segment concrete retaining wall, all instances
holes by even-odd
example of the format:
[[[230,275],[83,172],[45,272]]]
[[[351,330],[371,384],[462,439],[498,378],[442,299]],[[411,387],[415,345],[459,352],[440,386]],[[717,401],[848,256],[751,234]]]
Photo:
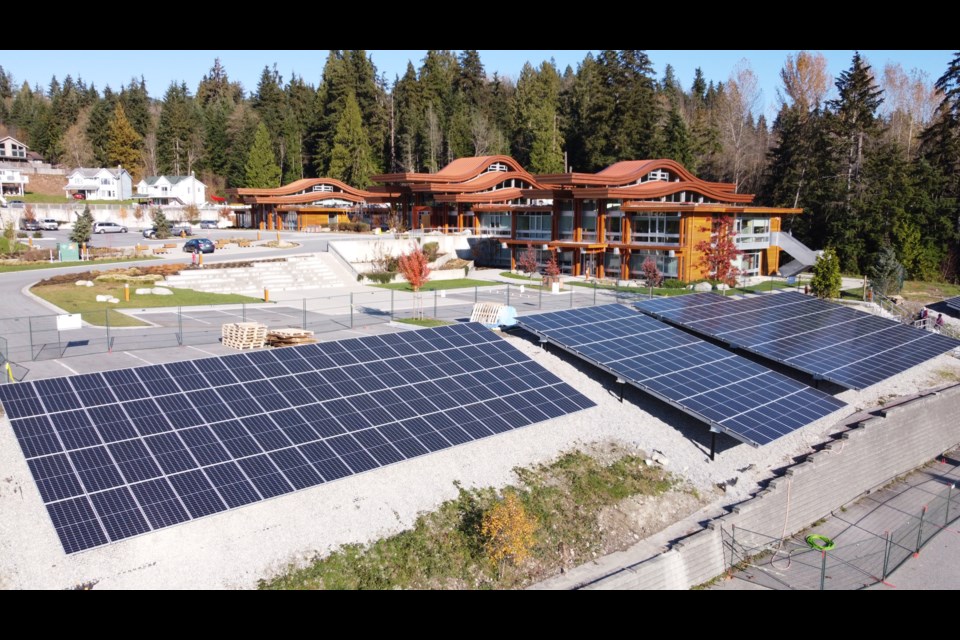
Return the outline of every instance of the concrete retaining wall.
[[[806,460],[787,469],[785,475],[771,480],[768,486],[754,497],[735,507],[732,512],[711,522],[709,527],[677,543],[667,552],[590,584],[586,588],[609,589],[684,589],[707,581],[727,570],[720,531],[736,527],[738,543],[761,542],[798,532],[813,522],[894,478],[918,467],[960,443],[960,388],[959,384],[913,398],[884,409],[841,433],[839,439],[829,442],[823,450],[808,456]],[[760,534],[755,541],[750,541],[751,531]]]

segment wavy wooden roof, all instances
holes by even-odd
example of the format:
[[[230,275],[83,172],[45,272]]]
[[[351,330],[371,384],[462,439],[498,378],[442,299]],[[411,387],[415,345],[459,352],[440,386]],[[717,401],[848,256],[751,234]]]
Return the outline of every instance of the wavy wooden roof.
[[[398,173],[375,175],[370,178],[377,182],[419,184],[428,183],[439,184],[462,183],[478,177],[493,163],[503,163],[509,168],[510,172],[491,172],[492,175],[502,175],[512,172],[523,174],[531,183],[536,181],[513,157],[502,155],[491,155],[489,156],[466,157],[454,160],[436,173]]]
[[[295,181],[277,188],[239,188],[226,191],[241,197],[245,202],[253,204],[303,204],[334,197],[358,203],[366,201],[376,201],[400,196],[386,189],[375,191],[369,191],[353,187],[339,180],[331,178],[310,178]],[[313,187],[319,185],[327,185],[333,187],[335,191],[310,191]]]

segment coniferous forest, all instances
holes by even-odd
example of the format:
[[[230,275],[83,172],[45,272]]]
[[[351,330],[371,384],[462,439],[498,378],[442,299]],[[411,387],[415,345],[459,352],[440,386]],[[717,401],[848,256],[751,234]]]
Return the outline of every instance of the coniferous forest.
[[[376,172],[436,171],[456,157],[508,153],[534,173],[573,171],[593,172],[621,159],[674,158],[703,179],[736,183],[738,191],[757,194],[757,204],[803,208],[790,230],[810,247],[835,249],[845,273],[864,273],[888,247],[914,279],[958,281],[960,255],[960,52],[937,79],[893,65],[878,70],[857,54],[838,78],[831,78],[822,54],[802,52],[787,57],[781,70],[776,118],[768,123],[759,96],[757,77],[744,60],[725,78],[706,78],[698,71],[690,86],[681,86],[669,64],[658,78],[645,51],[611,50],[588,56],[574,68],[559,69],[551,62],[527,63],[515,80],[487,72],[477,51],[429,51],[419,65],[409,63],[402,77],[384,78],[364,51],[340,50],[329,53],[319,87],[266,65],[255,88],[240,86],[217,59],[196,88],[177,82],[162,91],[138,77],[119,87],[99,88],[68,76],[42,85],[34,79],[16,79],[0,66],[0,135],[14,135],[49,161],[69,167],[124,165],[138,181],[144,175],[196,173],[215,194],[231,186],[274,186],[304,177],[330,176],[364,188]]]

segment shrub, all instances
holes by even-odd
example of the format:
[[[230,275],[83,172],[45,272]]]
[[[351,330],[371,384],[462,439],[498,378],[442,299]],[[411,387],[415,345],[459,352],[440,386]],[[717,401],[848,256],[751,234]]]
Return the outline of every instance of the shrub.
[[[485,539],[484,546],[489,558],[495,562],[502,563],[510,559],[517,566],[527,558],[536,541],[535,534],[538,527],[536,519],[527,512],[517,495],[511,492],[506,494],[502,500],[483,513],[481,531]]]
[[[23,261],[31,262],[48,260],[50,256],[49,250],[33,249],[20,254],[19,259]]]
[[[24,231],[19,231],[15,234],[17,238],[26,238],[28,237],[28,233]]]
[[[44,236],[43,235],[42,231],[38,230],[34,232],[32,236],[34,238],[41,238]]]
[[[660,285],[661,288],[672,289],[684,289],[688,286],[687,282],[677,279],[664,279]]]
[[[439,242],[429,242],[424,244],[423,245],[423,251],[426,257],[428,262],[433,262],[437,259],[439,250]]]
[[[365,277],[374,282],[380,284],[386,284],[394,280],[397,272],[384,272],[372,272],[365,274]]]

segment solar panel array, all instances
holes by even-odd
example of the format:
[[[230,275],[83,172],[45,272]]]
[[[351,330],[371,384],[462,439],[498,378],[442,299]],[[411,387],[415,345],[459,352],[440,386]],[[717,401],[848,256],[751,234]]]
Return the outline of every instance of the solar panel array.
[[[796,292],[784,292],[733,300],[710,294],[697,294],[665,300],[654,300],[635,303],[639,310],[696,332],[785,364],[848,388],[862,389],[960,346],[960,341]]]
[[[520,326],[580,357],[607,370],[640,389],[669,402],[739,440],[757,446],[768,443],[845,406],[843,402],[693,336],[617,304],[518,317]]]
[[[515,429],[592,406],[592,402],[480,324],[464,324],[385,335],[0,386],[0,397],[65,552],[72,553]]]
[[[960,296],[945,300],[947,306],[957,311],[960,311]]]

